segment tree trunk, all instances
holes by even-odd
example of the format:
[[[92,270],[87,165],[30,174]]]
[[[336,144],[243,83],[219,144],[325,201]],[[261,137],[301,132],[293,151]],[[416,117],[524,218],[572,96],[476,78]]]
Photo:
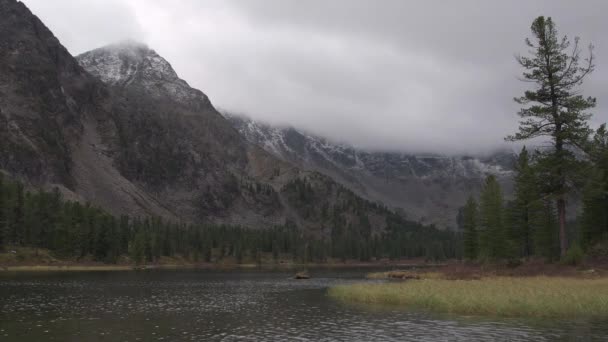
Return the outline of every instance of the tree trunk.
[[[531,253],[530,230],[530,217],[529,213],[530,203],[527,201],[525,208],[524,220],[523,227],[523,231],[521,231],[521,235],[522,233],[524,237],[524,242],[523,254],[525,258],[529,257]]]
[[[568,248],[568,244],[566,228],[566,203],[564,198],[560,196],[557,201],[559,224],[560,249],[561,258],[565,256]]]

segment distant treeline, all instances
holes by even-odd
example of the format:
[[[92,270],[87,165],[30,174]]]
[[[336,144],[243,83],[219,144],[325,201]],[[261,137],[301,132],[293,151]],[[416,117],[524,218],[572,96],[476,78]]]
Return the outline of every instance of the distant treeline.
[[[64,200],[58,190],[26,192],[22,183],[8,180],[0,174],[0,250],[6,250],[10,247],[16,246],[49,249],[56,258],[75,260],[91,260],[110,263],[115,263],[125,259],[137,263],[156,262],[162,257],[182,257],[192,262],[216,262],[229,257],[238,262],[249,261],[262,262],[262,258],[271,258],[277,261],[286,259],[299,262],[324,262],[331,258],[340,260],[353,259],[364,261],[380,258],[424,257],[435,260],[460,256],[460,244],[458,235],[451,232],[439,230],[408,221],[395,214],[386,216],[387,230],[373,234],[371,228],[365,232],[338,224],[330,229],[329,236],[316,237],[290,223],[265,229],[254,230],[243,227],[205,224],[198,225],[173,223],[157,218],[135,218],[126,216],[116,217],[99,208],[86,204]],[[326,211],[338,220],[340,213],[333,208]]]

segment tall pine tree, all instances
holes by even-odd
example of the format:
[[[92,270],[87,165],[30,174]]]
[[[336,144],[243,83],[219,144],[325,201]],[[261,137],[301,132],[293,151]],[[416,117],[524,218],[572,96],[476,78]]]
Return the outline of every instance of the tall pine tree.
[[[580,169],[572,149],[581,147],[588,137],[590,130],[587,123],[591,115],[585,111],[594,107],[596,102],[594,98],[584,98],[576,88],[582,84],[585,77],[594,70],[592,46],[589,47],[589,57],[582,62],[580,57],[579,38],[575,38],[573,46],[566,37],[559,38],[555,25],[551,18],[541,17],[536,18],[531,27],[534,40],[526,39],[526,44],[532,49],[533,55],[529,57],[518,56],[518,61],[524,69],[523,80],[535,84],[535,89],[525,91],[525,95],[514,100],[524,106],[518,113],[521,118],[519,132],[505,139],[513,141],[530,139],[545,136],[551,139],[552,145],[550,149],[541,152],[539,164],[543,173],[541,179],[546,180],[545,191],[555,199],[559,218],[560,252],[563,257],[568,249],[566,230],[566,197],[571,190],[570,186],[576,178]]]

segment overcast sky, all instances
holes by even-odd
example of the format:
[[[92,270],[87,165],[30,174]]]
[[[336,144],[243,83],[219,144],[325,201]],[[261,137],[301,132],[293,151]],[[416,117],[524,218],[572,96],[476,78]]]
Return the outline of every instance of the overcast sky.
[[[372,149],[455,153],[487,151],[504,145],[502,138],[516,129],[518,106],[511,100],[529,86],[517,80],[521,72],[514,59],[514,54],[527,52],[523,41],[534,18],[539,15],[553,16],[562,35],[579,36],[584,46],[591,42],[596,46],[597,68],[584,87],[584,94],[598,97],[599,106],[594,110],[595,123],[607,121],[608,83],[608,1],[486,1],[458,1],[258,0],[177,1],[155,0],[25,0],[26,5],[44,21],[68,49],[75,55],[119,40],[132,39],[143,41],[169,61],[181,77],[207,94],[216,106],[274,124],[290,125],[337,140]]]

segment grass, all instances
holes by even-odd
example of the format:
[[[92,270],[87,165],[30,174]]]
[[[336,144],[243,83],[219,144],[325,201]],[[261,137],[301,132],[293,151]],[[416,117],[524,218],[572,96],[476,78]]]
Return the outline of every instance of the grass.
[[[608,318],[608,278],[588,279],[541,277],[524,278],[504,277],[486,278],[475,280],[424,279],[395,283],[367,284],[358,284],[337,286],[329,289],[329,296],[342,301],[381,304],[393,304],[415,309],[421,309],[439,312],[472,315],[547,317],[581,317]]]
[[[47,264],[57,262],[57,258],[56,260],[47,249],[38,249],[23,247],[13,247],[4,252],[0,252],[0,265],[12,265],[17,264],[23,262],[30,262],[38,264]]]
[[[79,265],[26,265],[22,266],[8,266],[0,267],[0,271],[17,272],[32,272],[41,271],[45,272],[50,271],[124,271],[133,270],[133,266],[113,265],[93,265],[89,266]]]

